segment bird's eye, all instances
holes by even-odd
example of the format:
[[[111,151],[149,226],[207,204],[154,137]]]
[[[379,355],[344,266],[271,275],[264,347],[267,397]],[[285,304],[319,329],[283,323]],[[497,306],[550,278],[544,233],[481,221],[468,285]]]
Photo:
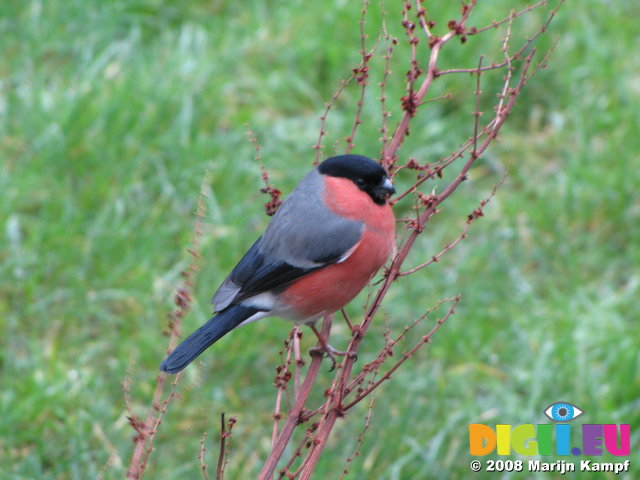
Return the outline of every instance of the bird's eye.
[[[566,422],[574,419],[581,415],[584,412],[576,406],[566,402],[557,402],[552,404],[546,409],[544,413],[552,420],[562,422]]]
[[[361,188],[365,186],[366,185],[366,181],[362,178],[356,178],[355,181],[356,185]]]

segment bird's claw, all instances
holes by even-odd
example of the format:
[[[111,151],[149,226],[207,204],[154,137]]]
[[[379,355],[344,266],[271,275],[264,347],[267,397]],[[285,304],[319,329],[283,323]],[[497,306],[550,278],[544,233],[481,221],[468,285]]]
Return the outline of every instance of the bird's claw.
[[[357,353],[349,351],[340,351],[328,344],[312,347],[309,351],[311,356],[318,355],[323,357],[328,357],[332,361],[332,365],[329,371],[330,372],[336,369],[337,362],[336,356],[343,356],[357,360]]]

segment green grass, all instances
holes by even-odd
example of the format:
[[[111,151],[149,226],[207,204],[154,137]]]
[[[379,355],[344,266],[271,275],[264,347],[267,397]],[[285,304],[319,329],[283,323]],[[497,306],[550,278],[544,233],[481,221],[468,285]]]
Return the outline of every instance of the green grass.
[[[0,370],[0,479],[84,479],[97,477],[115,448],[116,459],[103,476],[121,479],[131,456],[133,432],[124,417],[122,383],[128,368],[131,372],[134,409],[143,415],[151,399],[153,382],[168,341],[161,334],[186,255],[200,183],[207,168],[213,175],[193,312],[184,322],[185,333],[207,319],[211,293],[269,220],[263,215],[260,173],[244,124],[248,121],[263,147],[262,155],[273,182],[287,193],[309,167],[324,105],[358,60],[360,2],[255,2],[31,0],[0,5],[0,193]],[[633,462],[640,463],[639,343],[640,252],[639,85],[640,57],[634,54],[639,7],[630,2],[589,1],[564,6],[539,48],[558,42],[548,69],[539,73],[519,102],[499,140],[423,235],[409,264],[430,255],[458,234],[467,215],[509,168],[509,176],[465,241],[437,264],[395,286],[362,354],[362,363],[377,351],[387,324],[397,330],[443,297],[462,293],[462,304],[430,344],[378,392],[371,426],[348,479],[469,478],[468,423],[545,423],[542,410],[556,400],[572,401],[585,411],[584,423],[631,423]],[[149,465],[148,478],[201,478],[197,459],[202,431],[215,439],[220,411],[237,416],[227,478],[252,478],[269,448],[274,369],[288,325],[275,319],[240,329],[220,342],[184,375],[182,396],[166,415]],[[454,90],[459,94],[451,102],[433,104],[415,123],[402,155],[434,160],[450,151],[471,132],[469,79],[461,77],[435,86],[434,92]],[[353,449],[367,410],[363,407],[338,426],[316,478],[337,478]],[[329,119],[325,153],[343,150],[358,93],[354,88],[341,97]],[[368,98],[357,151],[376,156],[380,114],[377,93]],[[456,45],[444,54],[445,64],[469,60],[488,49],[479,36],[462,49]],[[514,6],[505,0],[477,12],[479,25]],[[390,103],[400,97],[405,67],[398,67],[389,83]],[[372,39],[378,30],[379,12],[374,4],[368,26]],[[519,35],[535,28],[536,14],[519,23]],[[335,329],[333,343],[340,345],[345,329]],[[501,79],[487,75],[486,92]],[[397,21],[387,27],[403,40]],[[209,444],[211,469],[216,445]],[[329,375],[319,380],[320,393]]]

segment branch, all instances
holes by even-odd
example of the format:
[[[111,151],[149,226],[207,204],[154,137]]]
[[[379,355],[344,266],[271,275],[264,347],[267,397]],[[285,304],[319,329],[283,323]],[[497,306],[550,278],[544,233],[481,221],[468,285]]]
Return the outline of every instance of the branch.
[[[489,196],[480,202],[480,206],[474,210],[471,214],[469,214],[462,231],[454,240],[441,249],[441,251],[434,255],[428,260],[422,263],[417,266],[403,272],[399,272],[398,277],[408,276],[426,267],[431,264],[439,261],[442,256],[454,248],[460,242],[467,237],[468,231],[471,225],[475,220],[483,215],[483,209],[495,195],[498,189],[506,180],[506,173],[500,182],[494,186]]]
[[[433,36],[429,38],[429,43],[431,50],[426,76],[417,92],[411,97],[411,102],[416,105],[421,103],[435,78],[438,71],[436,68],[437,61],[442,47],[456,35],[456,30],[451,30],[442,37],[437,37]],[[382,160],[382,164],[388,169],[394,164],[397,151],[407,135],[409,130],[409,121],[416,113],[410,109],[405,109],[403,116],[394,132],[390,146],[385,156]],[[471,0],[457,25],[464,27],[469,15],[476,4],[477,0]]]
[[[220,429],[221,430],[220,437],[220,446],[217,465],[216,468],[216,480],[223,480],[224,474],[228,459],[229,447],[232,437],[232,430],[237,420],[235,417],[230,417],[227,423],[225,420],[225,413],[221,412]]]
[[[199,457],[200,466],[203,474],[203,478],[206,480],[209,480],[209,478],[207,470],[207,466],[204,458],[206,453],[205,441],[206,441],[207,432],[205,431],[202,436],[201,441],[201,445]]]
[[[392,366],[388,371],[384,373],[380,379],[369,386],[357,395],[355,399],[343,407],[345,411],[348,410],[358,403],[376,389],[380,384],[389,379],[392,374],[403,364],[414,355],[416,351],[424,345],[430,342],[432,337],[441,326],[446,322],[449,317],[455,313],[455,309],[461,298],[459,295],[453,299],[453,304],[445,315],[437,321],[436,325],[425,335],[421,339],[412,349],[402,355],[401,359]],[[423,320],[429,312],[418,320],[419,321]]]
[[[322,355],[313,356],[302,386],[288,417],[259,475],[258,480],[270,480],[283,453],[293,433],[296,426],[302,422],[302,414],[304,407],[316,378],[322,362]],[[333,315],[326,315],[322,325],[321,333],[324,338],[328,338],[330,331],[333,318]]]
[[[524,52],[536,41],[539,36],[546,32],[547,28],[555,17],[565,0],[560,0],[557,8],[552,10],[545,24],[541,27],[530,37],[525,41],[521,48],[505,60],[499,63],[492,63],[491,65],[483,67],[480,71],[483,72],[494,70],[501,69],[507,66],[513,61],[519,59]],[[535,9],[546,4],[548,1],[544,0],[533,5],[522,11],[514,13],[498,22],[494,22],[492,25],[473,31],[468,31],[468,35],[480,33],[489,29],[497,27],[508,22],[510,26],[512,21],[522,14]],[[467,73],[472,74],[478,72],[478,68],[458,68],[454,69],[441,70],[437,72],[438,76],[453,74]]]
[[[322,139],[326,134],[326,119],[330,110],[335,102],[353,80],[361,77],[358,75],[366,75],[367,71],[367,65],[366,65],[376,49],[377,42],[368,53],[364,54],[363,53],[361,62],[352,70],[352,74],[345,80],[343,80],[340,86],[326,105],[323,115],[320,117],[321,123],[318,139],[315,145],[312,147],[316,152],[314,163],[315,166],[320,163],[321,151],[323,147],[322,143]],[[359,107],[355,122],[351,136],[353,137],[359,123],[359,115],[362,107]]]
[[[349,153],[355,145],[353,142],[355,137],[358,126],[362,123],[361,119],[361,115],[368,83],[369,71],[368,63],[372,57],[377,44],[373,48],[370,53],[366,51],[366,36],[364,28],[368,2],[367,0],[363,0],[363,7],[361,11],[361,18],[359,22],[361,42],[361,50],[362,60],[358,68],[353,71],[356,76],[357,83],[360,87],[360,97],[357,103],[357,112],[355,116],[354,123],[350,134],[346,139],[347,144],[345,153]]]
[[[522,62],[521,74],[517,85],[511,86],[512,74],[508,70],[494,117],[484,129],[480,130],[480,76],[482,72],[482,63],[475,69],[476,79],[476,104],[473,137],[464,145],[463,152],[472,147],[469,157],[459,170],[457,175],[440,194],[423,197],[423,209],[412,226],[412,231],[395,256],[383,282],[366,312],[362,324],[355,328],[348,348],[349,352],[357,352],[358,348],[393,281],[400,277],[400,269],[419,234],[424,230],[424,225],[437,210],[438,205],[447,199],[467,177],[469,170],[493,141],[510,113],[520,92],[530,78],[529,71],[535,49]],[[430,341],[432,335],[454,312],[454,308],[460,300],[457,296],[450,310],[422,340],[378,380],[372,383],[345,406],[344,400],[349,391],[348,385],[355,360],[354,356],[347,356],[340,365],[331,387],[326,393],[327,399],[322,410],[322,416],[317,423],[318,427],[308,453],[299,470],[301,480],[310,478],[337,419],[343,416],[347,410],[371,393],[422,346]],[[382,161],[389,169],[395,162],[397,150],[408,133],[409,120],[415,115],[415,107],[424,97],[436,76],[436,62],[442,46],[452,38],[464,32],[466,19],[475,5],[474,1],[464,6],[460,22],[450,21],[450,33],[438,38],[430,38],[431,55],[426,75],[419,89],[414,94],[413,83],[420,73],[414,61],[408,74],[408,85],[409,99],[402,98],[404,114],[394,133],[391,143]],[[412,25],[408,22],[405,8],[405,19],[403,23],[413,50],[415,44]],[[470,221],[481,215],[481,209],[476,209],[470,217]],[[461,157],[462,151],[451,157],[451,161]],[[503,45],[508,45],[510,36],[508,32]],[[412,61],[416,56],[412,52]]]
[[[499,21],[495,21],[490,25],[480,28],[472,27],[466,34],[470,36],[473,35],[477,35],[485,31],[492,29],[497,29],[501,25],[507,22],[511,22],[512,20],[521,16],[531,11],[547,4],[547,0],[542,0],[523,9],[519,11],[513,12],[507,17]]]
[[[299,377],[298,361],[299,351],[299,345],[296,350],[295,344],[298,344],[298,337],[300,330],[297,324],[290,332],[289,336],[285,341],[284,349],[286,349],[286,356],[282,364],[276,367],[276,376],[274,380],[277,390],[276,401],[273,414],[274,422],[272,434],[272,447],[275,443],[278,435],[278,428],[279,422],[282,417],[281,410],[281,406],[283,393],[288,393],[287,385],[291,377],[290,367],[291,363],[291,356],[296,354],[296,376]],[[295,385],[294,394],[297,396],[298,385]],[[283,350],[279,353],[283,355]],[[300,380],[297,378],[296,383]]]
[[[356,456],[360,455],[360,449],[364,440],[364,436],[369,428],[373,411],[374,400],[371,396],[368,409],[363,428],[360,433],[358,437],[355,449],[353,453],[347,460],[346,466],[343,471],[338,480],[342,480],[348,473],[348,470]]]
[[[161,402],[168,374],[161,372],[156,377],[156,384],[149,413],[146,420],[142,420],[132,412],[130,398],[130,379],[128,374],[124,382],[125,404],[128,414],[129,422],[136,432],[134,439],[134,449],[127,474],[127,479],[138,480],[142,478],[151,449],[154,437],[158,427],[171,401],[175,396],[175,391],[180,375],[175,376],[170,393],[165,400]],[[194,276],[199,270],[199,265],[201,257],[198,251],[203,230],[202,223],[206,210],[207,190],[211,184],[211,174],[206,171],[201,186],[195,213],[194,229],[192,233],[188,250],[192,258],[191,263],[181,272],[182,284],[176,288],[176,293],[174,298],[175,308],[169,315],[168,328],[165,332],[169,337],[169,345],[167,349],[167,355],[174,349],[180,336],[180,327],[182,320],[190,311],[195,280]]]

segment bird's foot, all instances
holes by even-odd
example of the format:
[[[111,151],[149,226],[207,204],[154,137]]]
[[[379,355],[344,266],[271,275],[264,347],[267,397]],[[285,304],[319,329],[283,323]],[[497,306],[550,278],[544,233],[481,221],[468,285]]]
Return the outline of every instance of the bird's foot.
[[[335,370],[337,363],[336,356],[345,356],[349,358],[353,358],[357,360],[357,353],[349,351],[340,351],[331,346],[327,341],[315,327],[314,325],[310,325],[311,329],[316,335],[319,341],[319,345],[310,349],[309,353],[313,356],[317,355],[330,358],[332,362],[332,366],[329,372]]]
[[[340,351],[325,342],[323,345],[322,341],[319,346],[314,347],[309,350],[310,355],[314,356],[317,355],[328,358],[332,361],[332,365],[329,371],[335,370],[337,363],[337,356],[343,357],[353,358],[357,360],[357,355],[355,352],[347,351]]]

